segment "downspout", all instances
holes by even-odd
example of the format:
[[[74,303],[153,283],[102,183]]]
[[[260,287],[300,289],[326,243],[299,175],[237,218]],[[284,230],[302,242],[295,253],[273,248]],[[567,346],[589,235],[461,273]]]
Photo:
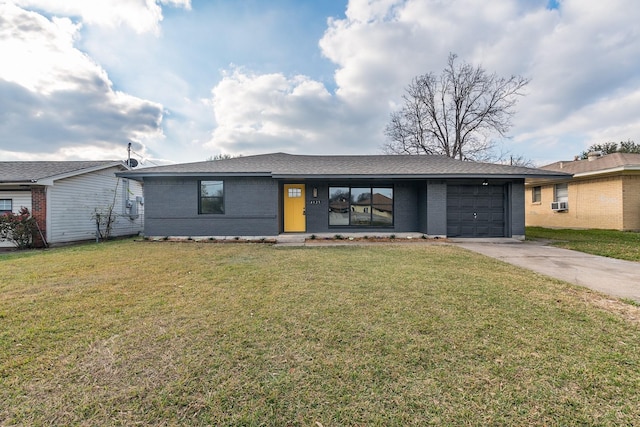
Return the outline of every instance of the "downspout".
[[[46,218],[45,231],[47,241],[52,240],[52,225],[51,202],[51,198],[49,188],[47,185],[44,190],[45,192],[46,208],[47,206],[45,217]]]

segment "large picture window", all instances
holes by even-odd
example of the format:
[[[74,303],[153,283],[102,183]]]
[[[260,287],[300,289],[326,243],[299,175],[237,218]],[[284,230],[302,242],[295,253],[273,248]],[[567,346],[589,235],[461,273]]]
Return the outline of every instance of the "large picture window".
[[[393,225],[393,189],[389,187],[329,187],[329,226],[389,226]]]
[[[199,214],[224,214],[224,186],[223,181],[200,181],[199,192]]]

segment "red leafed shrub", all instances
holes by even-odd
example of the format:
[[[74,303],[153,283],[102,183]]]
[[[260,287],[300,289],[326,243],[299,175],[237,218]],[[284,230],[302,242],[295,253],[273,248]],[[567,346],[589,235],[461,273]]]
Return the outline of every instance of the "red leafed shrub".
[[[33,237],[36,230],[36,222],[26,207],[22,207],[19,213],[6,213],[0,216],[0,240],[7,240],[13,242],[19,249],[30,248],[33,244]]]

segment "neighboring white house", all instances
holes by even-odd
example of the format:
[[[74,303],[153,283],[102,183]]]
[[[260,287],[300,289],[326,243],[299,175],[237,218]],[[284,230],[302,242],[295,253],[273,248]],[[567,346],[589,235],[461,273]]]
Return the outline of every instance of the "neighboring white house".
[[[143,229],[143,196],[141,182],[118,177],[114,173],[129,170],[125,163],[120,161],[47,161],[19,162],[0,162],[0,214],[7,212],[19,213],[22,207],[27,207],[37,222],[39,232],[36,239],[37,243],[51,245],[95,239],[97,231],[96,220],[96,213],[104,215],[111,207],[115,217],[110,236],[138,235]],[[0,242],[2,247],[13,246],[10,242]]]

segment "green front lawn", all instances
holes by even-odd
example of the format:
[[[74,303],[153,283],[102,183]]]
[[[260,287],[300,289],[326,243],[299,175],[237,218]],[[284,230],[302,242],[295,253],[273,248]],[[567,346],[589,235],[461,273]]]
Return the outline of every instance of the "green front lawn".
[[[587,253],[620,259],[640,262],[640,233],[636,232],[626,232],[611,230],[595,230],[552,229],[537,227],[526,227],[526,239],[547,239],[552,240],[552,245],[560,247],[575,250]]]
[[[135,242],[130,240],[0,256],[0,425],[242,425],[247,426],[432,425],[632,425],[640,419],[640,309],[446,244],[278,248],[269,245],[155,242]]]

